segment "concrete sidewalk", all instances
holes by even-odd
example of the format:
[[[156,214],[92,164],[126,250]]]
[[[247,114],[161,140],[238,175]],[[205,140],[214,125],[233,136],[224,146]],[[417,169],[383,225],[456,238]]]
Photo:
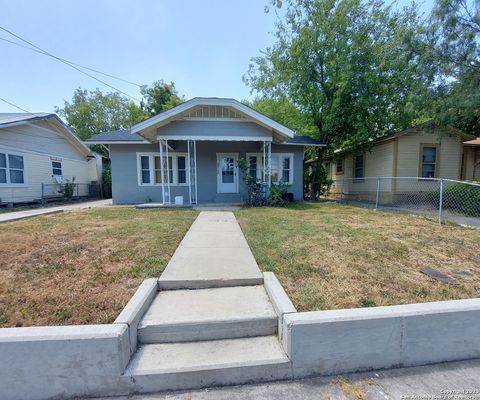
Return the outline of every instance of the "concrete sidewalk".
[[[30,218],[37,216],[46,215],[63,212],[64,211],[85,209],[90,208],[103,207],[111,205],[112,203],[111,199],[107,199],[105,200],[101,200],[89,201],[78,203],[59,206],[47,207],[27,210],[2,213],[0,215],[0,223],[10,222],[23,219]]]
[[[274,400],[283,399],[320,399],[343,400],[370,399],[374,400],[407,399],[442,399],[471,400],[480,399],[480,360],[465,361],[439,364],[419,367],[395,369],[345,375],[341,377],[323,377],[301,380],[276,382],[179,392],[161,393],[123,397],[103,398],[96,400],[161,400],[165,399],[174,400],[218,400],[222,399],[237,400],[264,399]]]
[[[202,211],[196,219],[180,244],[159,280],[159,287],[163,289],[196,289],[208,287],[218,287],[256,285],[263,283],[263,276],[257,264],[242,232],[232,212],[208,211]]]

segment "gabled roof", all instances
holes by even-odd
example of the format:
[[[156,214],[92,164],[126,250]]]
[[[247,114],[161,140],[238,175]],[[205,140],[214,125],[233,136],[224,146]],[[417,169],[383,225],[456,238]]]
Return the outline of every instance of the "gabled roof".
[[[31,113],[33,114],[25,113],[0,113],[0,126],[7,125],[7,124],[11,126],[13,124],[22,123],[28,121],[44,119],[47,117],[56,114],[42,113]]]
[[[0,113],[0,129],[25,124],[31,124],[40,121],[46,121],[54,126],[65,135],[68,141],[87,157],[92,157],[93,155],[89,147],[85,145],[81,139],[54,113]]]
[[[172,121],[177,117],[188,110],[198,106],[219,106],[230,107],[248,117],[248,119],[262,126],[275,132],[285,140],[293,137],[295,132],[281,124],[243,104],[236,100],[229,98],[210,98],[196,97],[168,110],[135,125],[131,127],[131,132],[138,133],[142,135],[142,131],[156,127],[162,126]]]
[[[120,130],[101,133],[93,136],[85,141],[86,143],[91,144],[109,144],[107,143],[116,144],[122,144],[149,143],[146,139],[139,135],[130,131],[130,128],[125,130]]]
[[[463,140],[473,139],[473,136],[453,127],[442,126],[430,120],[423,123],[418,124],[403,130],[394,132],[390,132],[381,137],[379,137],[373,140],[374,143],[381,142],[392,138],[399,137],[411,133],[422,131],[429,131],[429,130],[447,134],[454,135],[459,137]]]

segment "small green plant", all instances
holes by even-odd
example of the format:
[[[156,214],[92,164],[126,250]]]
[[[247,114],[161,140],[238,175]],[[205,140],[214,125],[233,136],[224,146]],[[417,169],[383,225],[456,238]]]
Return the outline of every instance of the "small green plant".
[[[249,174],[249,162],[245,159],[238,159],[237,164],[242,173],[243,178],[247,191],[247,196],[246,205],[255,207],[260,206],[266,205],[266,202],[263,185],[254,177]]]
[[[360,302],[363,308],[364,307],[373,307],[377,306],[376,301],[370,298],[362,298]]]
[[[288,185],[282,182],[280,182],[276,184],[272,184],[270,190],[268,198],[268,205],[274,207],[281,207],[286,206],[287,202],[286,198],[286,194],[288,189]]]
[[[75,189],[75,177],[73,177],[71,181],[67,179],[65,183],[61,185],[58,191],[61,194],[68,200],[71,200],[73,197]]]
[[[72,313],[68,310],[60,310],[55,313],[56,318],[61,321],[64,321],[69,319],[72,317]]]

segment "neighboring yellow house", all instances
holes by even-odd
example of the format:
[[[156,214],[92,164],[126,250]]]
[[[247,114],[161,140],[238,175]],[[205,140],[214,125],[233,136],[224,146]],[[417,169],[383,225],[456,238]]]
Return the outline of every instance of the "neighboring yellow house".
[[[351,153],[339,152],[336,162],[331,164],[327,167],[329,177],[336,181],[332,188],[332,194],[352,194],[365,200],[373,200],[376,195],[377,179],[366,179],[372,177],[411,177],[416,179],[381,179],[380,192],[381,201],[389,201],[413,192],[425,192],[436,189],[438,183],[424,178],[443,178],[457,180],[480,180],[480,140],[453,128],[442,128],[429,123],[425,123],[375,140],[371,149],[363,153]]]

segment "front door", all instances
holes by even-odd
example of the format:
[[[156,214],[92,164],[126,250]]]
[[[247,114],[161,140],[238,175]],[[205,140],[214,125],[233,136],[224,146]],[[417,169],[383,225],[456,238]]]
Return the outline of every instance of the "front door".
[[[217,154],[217,189],[218,193],[238,193],[238,173],[237,160],[238,156],[235,154]]]

